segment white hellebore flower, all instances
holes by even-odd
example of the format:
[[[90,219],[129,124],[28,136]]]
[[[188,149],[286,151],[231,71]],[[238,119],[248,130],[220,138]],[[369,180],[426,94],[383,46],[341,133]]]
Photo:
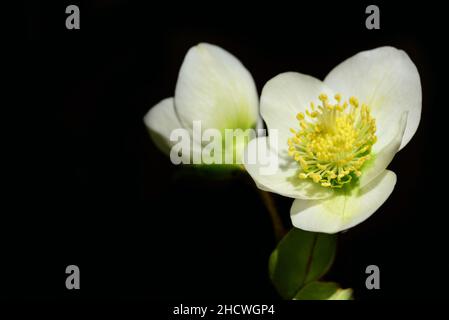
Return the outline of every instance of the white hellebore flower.
[[[279,139],[277,146],[266,137],[255,139],[248,144],[246,157],[260,153],[261,146],[268,150],[270,157],[278,159],[276,174],[263,174],[263,163],[254,164],[245,163],[245,167],[257,184],[259,188],[295,199],[291,209],[292,224],[298,228],[315,232],[335,233],[353,227],[371,216],[386,200],[393,191],[396,181],[396,174],[386,169],[396,153],[408,143],[416,131],[420,122],[422,93],[419,75],[416,67],[405,52],[391,47],[381,47],[373,50],[361,52],[343,62],[332,70],[323,81],[303,74],[291,72],[280,74],[269,81],[263,89],[260,102],[261,114],[270,131],[277,128]]]
[[[199,163],[204,164],[223,163],[225,155],[230,155],[232,164],[238,162],[242,155],[248,139],[244,140],[237,139],[237,135],[244,136],[243,130],[255,129],[259,120],[258,97],[254,81],[251,75],[238,59],[220,47],[211,44],[201,43],[189,49],[180,68],[176,86],[174,98],[166,98],[154,106],[144,117],[144,121],[154,142],[163,152],[172,156],[182,152],[182,163]],[[175,148],[180,138],[186,138],[190,148]],[[225,130],[233,129],[234,137],[230,143],[225,142]],[[195,138],[195,131],[198,127],[201,132]],[[189,137],[179,133],[179,129]]]

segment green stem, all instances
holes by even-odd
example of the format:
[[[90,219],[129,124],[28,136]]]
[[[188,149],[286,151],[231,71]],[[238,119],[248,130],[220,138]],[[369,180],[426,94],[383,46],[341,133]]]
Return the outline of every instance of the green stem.
[[[270,217],[273,227],[274,234],[277,242],[278,242],[283,238],[286,233],[286,231],[284,227],[281,219],[277,209],[275,205],[274,200],[270,193],[262,190],[258,189],[259,193],[264,204],[270,216]]]

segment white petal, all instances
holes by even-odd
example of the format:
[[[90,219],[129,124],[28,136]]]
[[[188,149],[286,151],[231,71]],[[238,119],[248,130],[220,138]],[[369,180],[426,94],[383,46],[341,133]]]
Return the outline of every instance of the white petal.
[[[182,128],[182,126],[176,115],[174,106],[174,102],[173,98],[167,98],[158,103],[154,107],[150,109],[144,117],[144,122],[148,130],[153,141],[159,149],[163,152],[168,155],[170,151],[170,147],[172,146],[172,142],[170,142],[170,135],[173,129]]]
[[[277,129],[279,137],[279,150],[287,149],[287,139],[292,136],[290,128],[298,129],[299,125],[296,116],[298,112],[303,112],[310,106],[311,102],[319,103],[318,97],[321,93],[325,93],[332,97],[331,91],[327,88],[323,82],[310,76],[294,72],[287,72],[278,75],[267,82],[262,90],[260,106],[261,110],[261,114],[266,123],[269,130]]]
[[[150,134],[150,136],[155,144],[161,151],[167,155],[170,155],[170,151],[172,146],[178,143],[178,141],[171,141],[170,136],[175,129],[184,129],[181,124],[175,112],[174,103],[174,98],[166,98],[150,109],[144,117],[144,122]],[[201,159],[201,146],[197,143],[190,140],[190,152],[182,154],[182,163],[192,164],[194,158]],[[190,132],[187,129],[186,133],[190,136]]]
[[[396,132],[394,136],[388,144],[378,151],[374,147],[374,157],[373,161],[368,163],[368,167],[362,170],[362,175],[360,178],[360,187],[363,187],[369,183],[385,170],[393,159],[395,155],[399,150],[406,126],[407,118],[407,112],[404,112],[400,120],[396,125]]]
[[[407,125],[400,149],[405,146],[417,130],[421,115],[422,92],[419,74],[417,68],[405,52],[391,47],[381,47],[373,50],[361,52],[341,63],[329,73],[324,82],[330,87],[346,97],[355,96],[359,99],[360,103],[365,103],[371,107],[373,115],[376,119],[378,140],[377,144],[382,147],[387,144],[392,135],[388,130],[395,130],[391,124],[398,121],[404,111],[408,111]]]
[[[273,192],[287,197],[303,199],[322,199],[332,195],[331,190],[320,186],[310,181],[299,179],[298,176],[300,168],[296,162],[289,158],[279,157],[276,152],[269,148],[267,137],[261,137],[250,141],[245,151],[244,166],[255,182],[258,187],[263,190]]]
[[[238,128],[246,129],[255,127],[258,119],[258,96],[253,78],[239,60],[229,53],[218,46],[202,43],[189,49],[180,70],[175,91],[175,104],[178,116],[185,127],[192,128],[194,121],[201,121],[202,129],[216,128],[220,130]]]
[[[314,232],[334,233],[348,229],[362,222],[372,215],[386,200],[393,190],[396,182],[396,175],[391,171],[386,170],[369,184],[363,188],[354,190],[349,194],[339,193],[330,198],[323,200],[295,200],[291,209],[291,218],[294,226],[301,229]]]

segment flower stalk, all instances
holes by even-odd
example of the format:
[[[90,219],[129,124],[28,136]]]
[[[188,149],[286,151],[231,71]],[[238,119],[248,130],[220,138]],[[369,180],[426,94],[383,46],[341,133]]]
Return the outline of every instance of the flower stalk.
[[[269,214],[273,228],[274,235],[277,243],[284,237],[287,232],[284,227],[278,211],[275,204],[274,200],[272,196],[269,192],[259,189],[257,189],[262,200],[262,201],[266,208]]]

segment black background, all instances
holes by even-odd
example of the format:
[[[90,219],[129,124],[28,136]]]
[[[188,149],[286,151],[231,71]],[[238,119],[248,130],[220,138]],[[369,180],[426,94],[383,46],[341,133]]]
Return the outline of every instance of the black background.
[[[240,3],[216,2],[186,4],[96,0],[87,2],[28,3],[23,17],[28,22],[24,66],[23,89],[18,98],[27,104],[19,110],[19,124],[16,132],[17,168],[7,170],[13,177],[8,189],[7,209],[3,212],[2,253],[0,296],[9,298],[98,299],[204,300],[237,299],[279,299],[267,277],[267,260],[275,245],[269,218],[251,182],[241,177],[226,181],[190,177],[155,148],[146,131],[142,118],[151,107],[162,99],[173,95],[179,68],[188,48],[202,41],[217,44],[237,56],[254,76],[259,93],[267,80],[282,72],[297,71],[322,79],[336,65],[359,51],[389,45],[405,50],[418,67],[423,87],[423,108],[421,124],[412,141],[395,158],[390,167],[398,176],[398,182],[392,195],[369,220],[340,235],[336,262],[326,278],[355,289],[355,299],[447,298],[446,226],[447,210],[439,205],[444,198],[447,181],[444,111],[447,106],[442,75],[443,61],[441,8],[404,4],[395,6],[380,4],[381,30],[366,30],[366,4],[280,3],[244,5]],[[81,268],[81,291],[65,289],[65,266],[75,264]],[[381,290],[365,290],[365,267],[371,264],[379,265],[381,272]],[[65,6],[78,3],[81,13],[81,30],[65,29]],[[288,213],[292,200],[275,196],[286,226],[291,226]]]

